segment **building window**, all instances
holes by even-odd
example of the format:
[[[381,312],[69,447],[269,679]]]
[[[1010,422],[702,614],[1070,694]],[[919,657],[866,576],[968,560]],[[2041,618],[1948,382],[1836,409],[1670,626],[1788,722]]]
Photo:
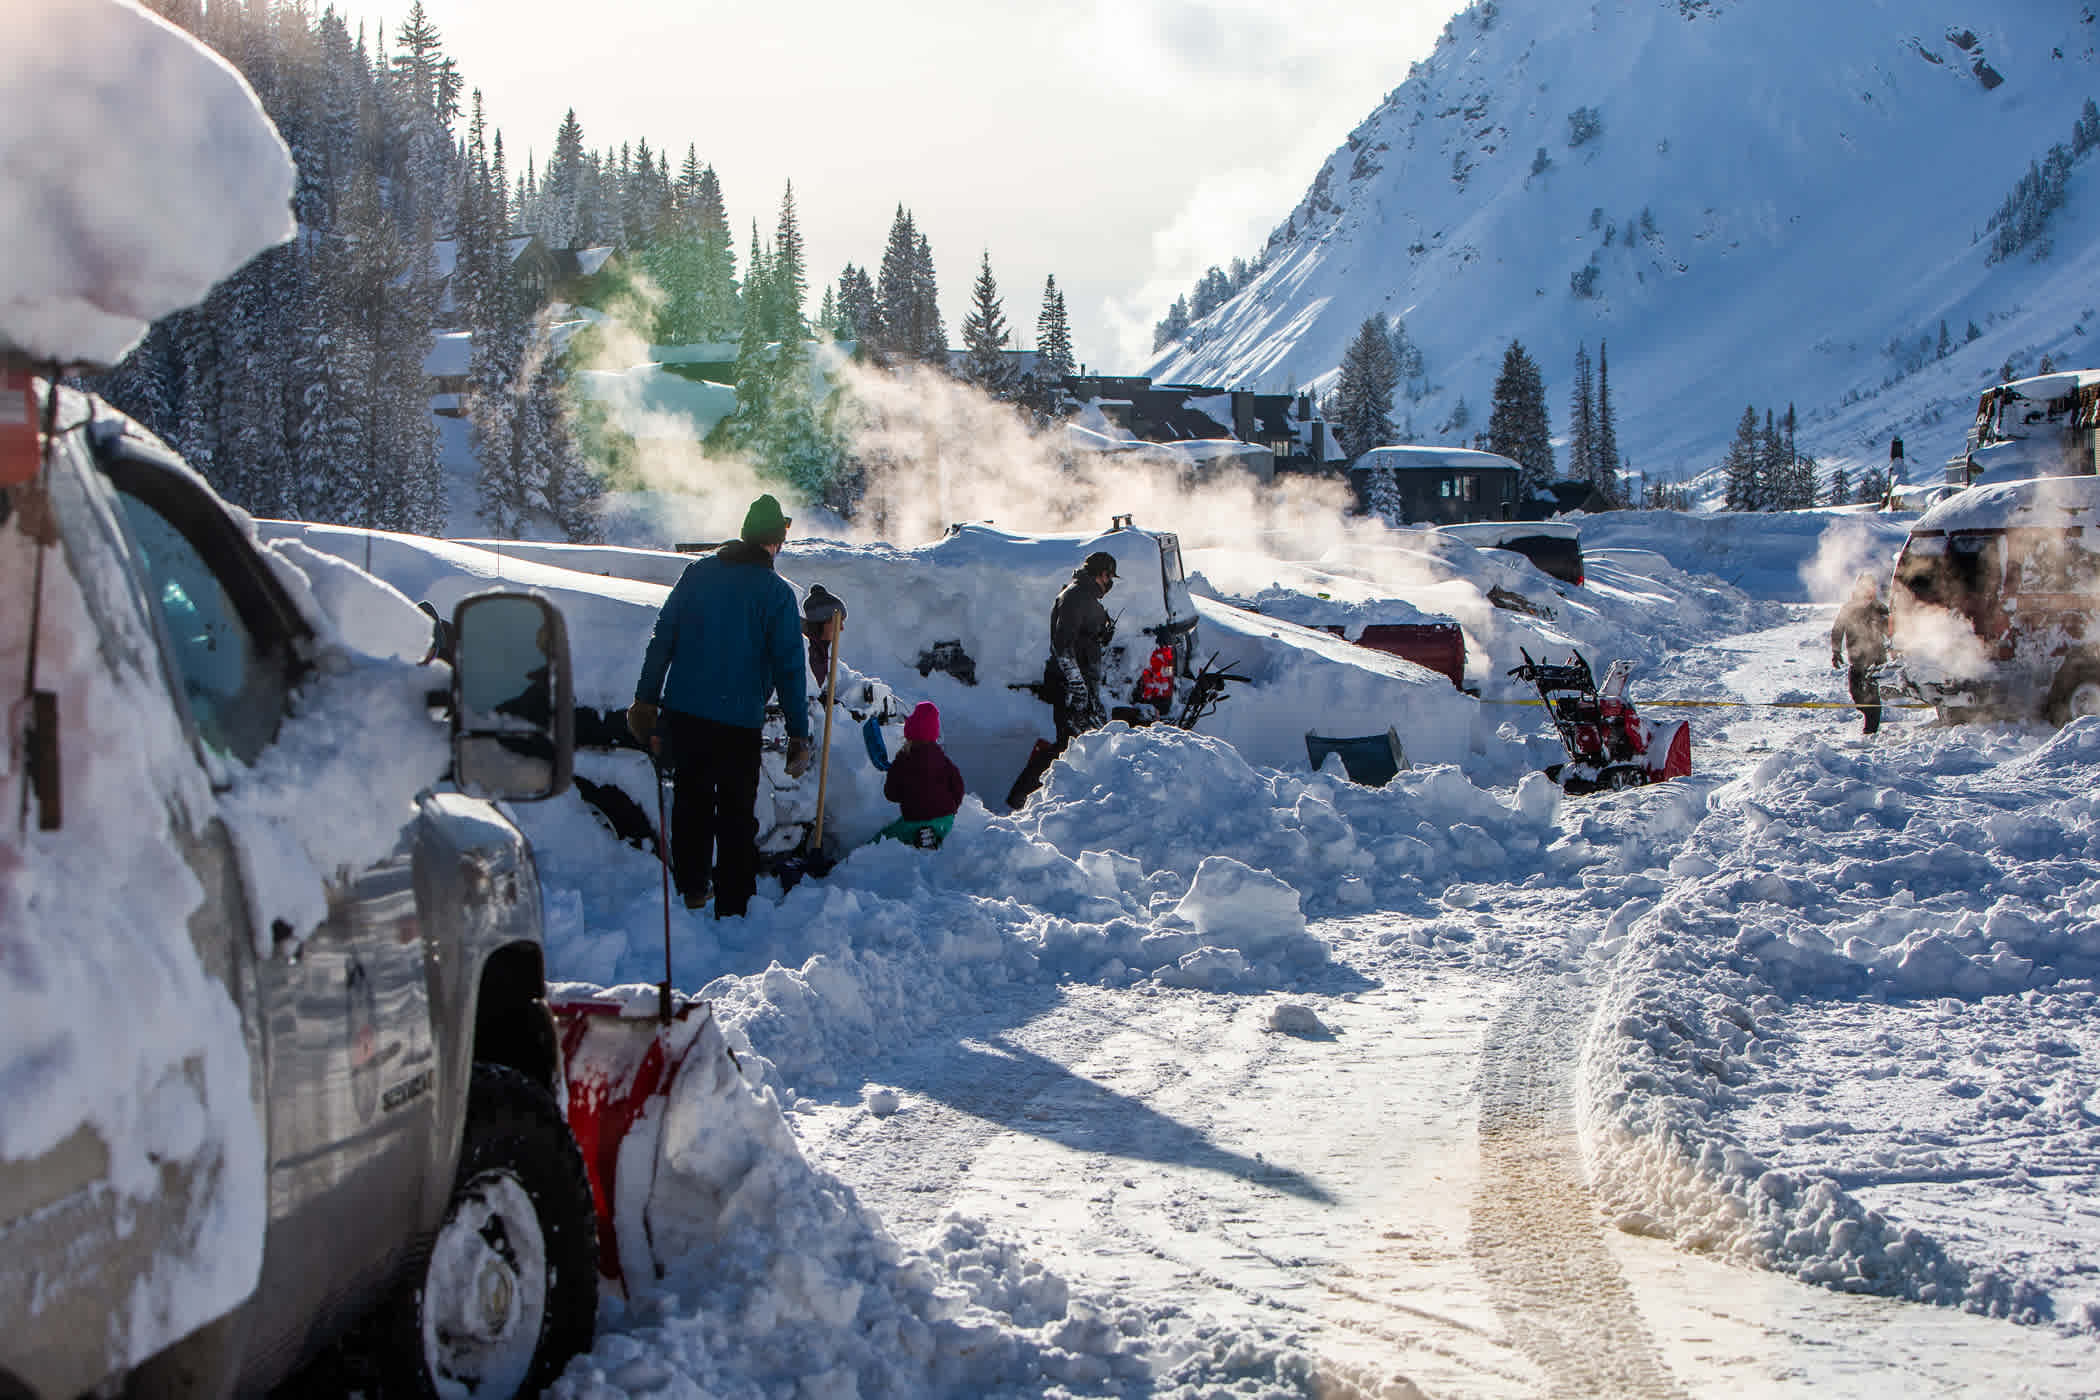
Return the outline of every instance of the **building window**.
[[[1466,501],[1474,501],[1478,499],[1479,479],[1477,475],[1467,475],[1460,478],[1461,498]]]

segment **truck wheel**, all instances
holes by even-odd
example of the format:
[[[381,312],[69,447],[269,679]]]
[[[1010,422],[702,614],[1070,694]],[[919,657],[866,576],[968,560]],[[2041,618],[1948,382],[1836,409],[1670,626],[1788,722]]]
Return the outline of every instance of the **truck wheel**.
[[[475,1064],[458,1171],[445,1219],[414,1267],[400,1301],[389,1352],[395,1374],[385,1393],[448,1400],[498,1400],[539,1393],[593,1339],[597,1296],[595,1215],[582,1157],[551,1094],[524,1074],[501,1065]]]

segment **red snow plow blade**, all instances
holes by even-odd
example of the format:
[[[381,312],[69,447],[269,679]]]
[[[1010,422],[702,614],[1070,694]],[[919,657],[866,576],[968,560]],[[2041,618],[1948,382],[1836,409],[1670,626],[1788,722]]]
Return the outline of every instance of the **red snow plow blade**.
[[[597,1215],[600,1275],[624,1285],[631,1275],[654,1276],[645,1213],[666,1103],[680,1069],[712,1023],[710,1002],[686,1000],[663,1018],[656,987],[636,987],[549,999],[559,1032],[567,1090],[567,1120],[584,1158]],[[721,1043],[718,1029],[709,1041]]]

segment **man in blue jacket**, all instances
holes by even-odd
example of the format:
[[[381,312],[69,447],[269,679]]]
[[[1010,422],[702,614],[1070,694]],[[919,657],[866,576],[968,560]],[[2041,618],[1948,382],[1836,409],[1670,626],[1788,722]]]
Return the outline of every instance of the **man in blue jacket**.
[[[740,538],[689,564],[667,598],[653,630],[628,718],[631,730],[674,770],[672,873],[688,908],[700,908],[708,898],[711,866],[716,918],[741,916],[755,890],[757,862],[755,809],[766,701],[777,690],[788,729],[787,772],[796,778],[808,770],[811,753],[803,663],[801,618],[793,590],[774,570],[790,522],[771,494],[759,496],[746,514]]]

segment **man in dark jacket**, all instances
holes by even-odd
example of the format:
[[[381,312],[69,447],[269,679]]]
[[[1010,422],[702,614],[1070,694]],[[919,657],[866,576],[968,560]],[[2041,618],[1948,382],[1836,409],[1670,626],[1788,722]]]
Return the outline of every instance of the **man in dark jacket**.
[[[1874,672],[1887,658],[1886,642],[1889,611],[1880,594],[1879,585],[1872,574],[1859,574],[1852,594],[1837,613],[1830,636],[1833,669],[1845,665],[1849,651],[1849,693],[1863,715],[1863,734],[1871,735],[1877,732],[1881,717],[1881,694]]]
[[[708,898],[711,862],[716,917],[742,916],[755,889],[757,862],[755,810],[766,702],[777,691],[788,730],[787,772],[798,778],[810,764],[810,743],[799,612],[793,590],[774,570],[790,522],[773,496],[764,494],[750,506],[739,539],[689,564],[666,600],[649,641],[629,720],[631,729],[675,771],[671,869],[688,908],[699,908]]]
[[[1059,748],[1074,735],[1097,727],[1107,719],[1101,693],[1103,655],[1114,629],[1102,600],[1116,580],[1116,559],[1103,550],[1089,553],[1052,605],[1050,639],[1054,676],[1052,695]]]

